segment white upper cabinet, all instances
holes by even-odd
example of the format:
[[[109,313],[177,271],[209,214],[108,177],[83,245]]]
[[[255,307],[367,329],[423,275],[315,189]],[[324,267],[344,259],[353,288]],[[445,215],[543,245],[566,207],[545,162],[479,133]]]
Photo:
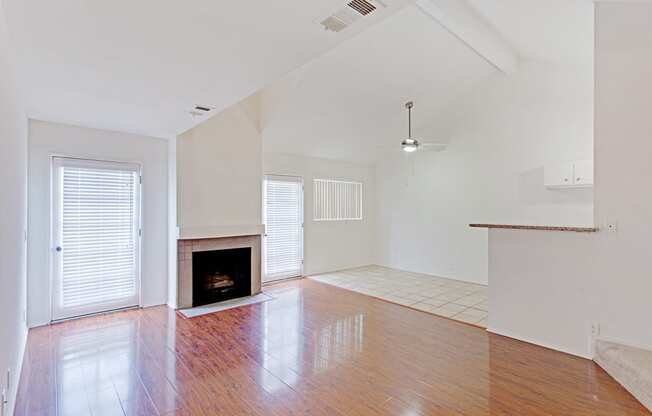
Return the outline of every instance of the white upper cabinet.
[[[551,165],[544,167],[544,185],[549,188],[574,188],[591,187],[593,184],[593,160],[580,160],[577,161]]]
[[[544,185],[547,187],[553,187],[568,186],[572,185],[573,177],[573,163],[564,163],[562,164],[557,164],[546,166],[544,169]]]
[[[589,160],[583,160],[574,162],[574,169],[573,184],[579,186],[588,186],[593,185],[594,180],[593,171],[593,161]]]

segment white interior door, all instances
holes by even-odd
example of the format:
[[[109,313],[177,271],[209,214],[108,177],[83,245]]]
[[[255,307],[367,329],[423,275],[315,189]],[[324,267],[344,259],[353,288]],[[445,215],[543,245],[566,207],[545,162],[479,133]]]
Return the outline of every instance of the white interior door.
[[[136,164],[97,161],[54,157],[53,162],[52,205],[52,245],[53,249],[52,296],[52,320],[58,320],[93,313],[139,305],[140,267],[139,255],[140,249],[140,167]]]
[[[301,177],[267,175],[265,179],[264,194],[264,219],[266,230],[264,241],[265,264],[263,281],[267,282],[287,278],[301,276],[303,263],[303,181]]]

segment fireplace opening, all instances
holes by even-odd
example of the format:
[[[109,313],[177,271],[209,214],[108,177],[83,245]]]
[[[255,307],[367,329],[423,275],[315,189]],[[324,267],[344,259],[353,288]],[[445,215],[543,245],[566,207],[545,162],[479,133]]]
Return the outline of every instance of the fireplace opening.
[[[193,274],[193,307],[199,306],[251,295],[251,248],[239,248],[196,252],[192,252]]]

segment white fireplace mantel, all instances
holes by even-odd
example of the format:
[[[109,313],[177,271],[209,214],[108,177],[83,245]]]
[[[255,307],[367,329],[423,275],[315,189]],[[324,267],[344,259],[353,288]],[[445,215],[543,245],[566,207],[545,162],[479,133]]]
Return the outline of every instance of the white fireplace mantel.
[[[178,227],[177,232],[177,240],[183,240],[217,238],[242,236],[263,235],[265,232],[265,226],[262,224],[254,224],[252,225],[206,226],[192,227]]]

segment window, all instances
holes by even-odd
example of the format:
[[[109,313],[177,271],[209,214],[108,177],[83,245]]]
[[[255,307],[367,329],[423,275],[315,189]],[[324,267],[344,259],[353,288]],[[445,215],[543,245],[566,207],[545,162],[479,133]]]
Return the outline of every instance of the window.
[[[314,179],[314,221],[323,221],[354,220],[362,220],[363,183],[355,182],[321,179]]]

